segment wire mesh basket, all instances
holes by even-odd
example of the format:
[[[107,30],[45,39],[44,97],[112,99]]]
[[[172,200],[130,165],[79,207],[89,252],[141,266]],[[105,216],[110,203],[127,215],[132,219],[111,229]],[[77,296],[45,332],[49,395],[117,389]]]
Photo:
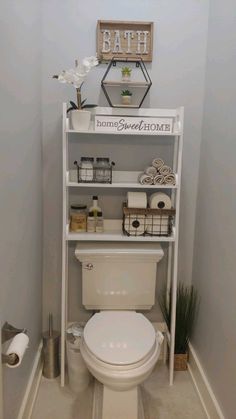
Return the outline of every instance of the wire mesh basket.
[[[114,162],[108,163],[106,167],[98,165],[94,166],[91,168],[86,168],[84,167],[76,161],[73,163],[76,165],[77,169],[77,175],[78,183],[107,183],[111,184],[112,182],[112,171],[113,167],[115,164]]]
[[[126,235],[131,236],[164,236],[168,237],[172,234],[174,221],[175,209],[155,209],[147,208],[143,209],[137,208],[127,208],[126,202],[123,205],[123,231]]]

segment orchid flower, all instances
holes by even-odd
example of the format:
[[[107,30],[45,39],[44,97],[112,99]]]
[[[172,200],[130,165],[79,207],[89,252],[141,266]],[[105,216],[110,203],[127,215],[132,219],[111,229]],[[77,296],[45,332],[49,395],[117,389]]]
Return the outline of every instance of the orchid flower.
[[[58,79],[59,82],[73,85],[76,89],[77,95],[78,109],[82,108],[84,101],[82,104],[81,97],[81,89],[82,85],[84,82],[87,75],[93,67],[97,66],[98,64],[98,60],[96,56],[92,56],[88,57],[85,57],[82,61],[82,63],[79,62],[79,60],[76,60],[76,67],[73,69],[63,70],[59,75],[55,75],[52,77]],[[83,106],[86,107],[91,107],[91,105],[85,105]]]

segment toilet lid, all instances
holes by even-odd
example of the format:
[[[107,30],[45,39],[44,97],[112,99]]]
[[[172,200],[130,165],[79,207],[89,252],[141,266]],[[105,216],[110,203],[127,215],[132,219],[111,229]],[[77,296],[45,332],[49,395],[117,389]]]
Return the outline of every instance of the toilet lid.
[[[128,311],[117,311],[119,312],[109,311],[97,313],[87,322],[84,331],[84,340],[89,350],[99,359],[104,362],[117,365],[124,365],[136,363],[143,359],[153,348],[156,343],[156,338],[155,329],[146,317],[139,313]]]

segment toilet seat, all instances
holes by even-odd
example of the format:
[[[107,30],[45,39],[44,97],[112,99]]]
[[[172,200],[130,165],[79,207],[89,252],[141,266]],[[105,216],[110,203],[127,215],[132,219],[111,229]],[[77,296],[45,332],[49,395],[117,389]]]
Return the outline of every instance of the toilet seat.
[[[122,366],[129,369],[140,365],[151,357],[156,348],[157,342],[155,329],[146,317],[140,313],[132,311],[104,311],[95,314],[87,323],[85,327],[83,340],[88,352],[95,358],[102,363],[108,364],[115,367],[122,368]]]

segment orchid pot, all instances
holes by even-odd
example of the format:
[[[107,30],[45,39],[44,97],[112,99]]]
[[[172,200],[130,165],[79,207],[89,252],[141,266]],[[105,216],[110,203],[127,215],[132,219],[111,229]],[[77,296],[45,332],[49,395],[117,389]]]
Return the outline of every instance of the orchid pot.
[[[86,110],[80,109],[73,109],[75,110],[71,110],[69,114],[70,116],[70,125],[73,130],[78,131],[86,131],[89,129],[91,117],[91,112]]]

